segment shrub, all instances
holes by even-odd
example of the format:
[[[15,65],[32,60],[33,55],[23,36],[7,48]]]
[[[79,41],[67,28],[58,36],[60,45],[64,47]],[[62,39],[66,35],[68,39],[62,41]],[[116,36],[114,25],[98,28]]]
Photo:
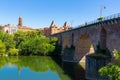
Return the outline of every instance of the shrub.
[[[103,76],[109,76],[111,80],[120,80],[120,68],[119,64],[115,62],[116,63],[110,63],[107,65],[103,67],[99,70],[100,75]],[[115,50],[113,51],[114,55],[114,56],[117,62],[118,61],[119,62],[120,61],[119,58],[120,58],[119,54],[117,50]]]
[[[13,56],[18,56],[19,52],[19,50],[15,48],[10,48],[8,54],[8,55]]]
[[[55,46],[52,44],[50,44],[50,39],[46,37],[38,37],[40,38],[36,38],[25,41],[21,43],[19,47],[20,53],[20,55],[49,55],[49,53],[53,52],[55,50]]]
[[[0,40],[0,55],[4,55],[6,51],[6,47],[4,43]]]

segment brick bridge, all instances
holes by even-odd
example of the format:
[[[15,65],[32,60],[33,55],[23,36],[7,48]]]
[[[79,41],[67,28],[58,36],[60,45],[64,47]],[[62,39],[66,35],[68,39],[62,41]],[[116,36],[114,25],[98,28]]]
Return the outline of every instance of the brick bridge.
[[[52,35],[53,36],[57,37],[58,39],[59,44],[62,46],[62,54],[67,56],[70,57],[68,56],[73,56],[72,61],[85,61],[85,56],[89,54],[95,53],[96,52],[98,48],[97,46],[99,46],[101,50],[106,50],[106,49],[110,51],[112,55],[112,51],[115,49],[118,49],[116,50],[120,51],[120,30],[119,32],[120,28],[120,13],[117,14],[111,15],[112,16],[105,17],[101,20],[97,20],[90,22],[84,24],[79,26],[78,27],[71,30],[59,33]],[[69,47],[74,46],[75,48],[73,53],[64,53],[64,50],[66,47],[71,48]]]

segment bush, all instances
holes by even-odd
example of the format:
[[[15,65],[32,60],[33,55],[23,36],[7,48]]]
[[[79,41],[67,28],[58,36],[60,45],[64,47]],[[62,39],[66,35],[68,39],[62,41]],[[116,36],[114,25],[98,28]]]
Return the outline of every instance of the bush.
[[[6,47],[4,43],[0,40],[0,55],[5,55],[6,49]]]
[[[46,37],[40,37],[32,39],[22,42],[19,47],[20,53],[20,55],[49,55],[49,53],[53,52],[55,50],[55,46],[51,44],[50,43],[50,39]]]
[[[103,76],[109,76],[111,80],[120,80],[120,68],[119,64],[115,62],[116,63],[110,63],[107,65],[103,67],[99,70],[100,75]],[[117,50],[115,50],[113,51],[114,55],[114,56],[116,60],[116,61],[120,61],[119,58],[120,58],[119,54]]]
[[[14,48],[10,48],[8,54],[8,55],[13,56],[18,56],[19,52],[19,50]]]
[[[110,63],[104,67],[102,67],[99,71],[100,75],[103,76],[109,76],[111,80],[120,80],[120,67],[117,65]]]

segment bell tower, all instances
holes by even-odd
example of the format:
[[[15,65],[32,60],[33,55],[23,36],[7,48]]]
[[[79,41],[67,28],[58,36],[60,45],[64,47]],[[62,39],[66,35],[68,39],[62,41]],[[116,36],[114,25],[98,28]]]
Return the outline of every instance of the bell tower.
[[[56,27],[56,25],[54,21],[53,20],[50,26],[50,28],[52,28]]]
[[[63,26],[64,28],[64,30],[68,30],[68,25],[66,21]]]
[[[21,15],[19,18],[18,26],[21,27],[23,26],[22,19]]]

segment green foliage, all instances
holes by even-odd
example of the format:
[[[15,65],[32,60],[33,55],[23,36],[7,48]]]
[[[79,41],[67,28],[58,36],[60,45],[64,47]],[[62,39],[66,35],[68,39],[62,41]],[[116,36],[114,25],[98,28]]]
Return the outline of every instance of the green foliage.
[[[4,36],[2,41],[4,42],[6,46],[6,50],[10,50],[8,49],[13,48],[15,47],[15,41],[13,40],[13,36],[7,33],[4,33]]]
[[[111,57],[111,53],[108,48],[104,49],[101,49],[100,47],[100,43],[98,43],[96,53],[101,54],[106,56]]]
[[[35,30],[34,31],[30,31],[24,32],[20,31],[16,32],[14,35],[7,34],[9,33],[5,33],[1,31],[0,30],[0,34],[1,46],[0,44],[1,48],[3,48],[5,45],[5,48],[3,49],[1,49],[0,55],[1,54],[5,53],[4,49],[7,51],[5,52],[9,54],[7,55],[17,56],[20,52],[20,55],[50,55],[55,51],[56,47],[55,47],[57,43],[57,38],[53,37],[55,38],[50,38],[43,36],[42,37],[41,31]]]
[[[3,32],[4,31],[0,30],[0,40],[3,40],[4,34],[3,36]]]
[[[114,64],[118,64],[116,65],[120,66],[120,54],[119,53],[115,48],[113,52],[114,54],[113,55],[115,59],[114,62]]]
[[[0,55],[4,55],[6,51],[5,45],[0,39]]]
[[[55,47],[55,49],[52,53],[52,55],[56,55],[57,56],[61,55],[62,46],[58,44],[56,44]]]
[[[14,34],[14,39],[16,43],[16,47],[18,47],[21,43],[30,39],[37,38],[37,37],[41,37],[42,36],[40,31],[36,31],[38,30],[34,31],[29,31],[25,32],[19,31]]]
[[[100,75],[103,76],[109,76],[111,80],[120,80],[120,67],[117,65],[111,63],[107,65],[106,66],[101,68],[99,71]]]
[[[114,54],[114,58],[117,60],[119,57],[119,53],[115,48],[113,52]]]
[[[54,56],[60,55],[61,51],[61,47],[58,43],[58,39],[56,37],[52,37],[51,39],[50,37],[50,44],[55,47],[51,47],[50,53],[48,54],[52,55],[56,55]]]
[[[50,39],[46,37],[43,36],[43,37],[36,38],[25,41],[21,43],[19,47],[20,51],[20,55],[50,55],[47,53],[53,52],[55,50],[55,46],[51,44],[50,43]]]
[[[120,67],[118,63],[114,62],[115,63],[109,63],[109,64],[105,66],[100,69],[99,70],[100,75],[103,76],[109,76],[111,80],[120,80]],[[116,50],[113,51],[115,59],[120,63],[120,59],[119,52]]]
[[[57,44],[57,40],[59,40],[55,37],[51,37],[53,38],[50,38],[50,44],[55,45]]]
[[[26,37],[26,39],[36,38],[37,37],[41,37],[42,36],[40,31],[36,30],[34,31],[30,31],[24,32]]]
[[[6,51],[10,50],[9,49],[14,47],[15,45],[15,41],[13,40],[13,36],[7,33],[5,33],[2,31],[0,31],[0,41],[1,39],[4,44],[5,44],[6,48]]]
[[[19,31],[18,31],[14,34],[14,38],[12,39],[14,39],[16,43],[16,47],[18,47],[19,46],[21,42],[25,41],[26,37],[25,39],[25,32]]]
[[[18,56],[19,52],[19,50],[14,48],[10,48],[8,52],[8,55],[13,56]]]

